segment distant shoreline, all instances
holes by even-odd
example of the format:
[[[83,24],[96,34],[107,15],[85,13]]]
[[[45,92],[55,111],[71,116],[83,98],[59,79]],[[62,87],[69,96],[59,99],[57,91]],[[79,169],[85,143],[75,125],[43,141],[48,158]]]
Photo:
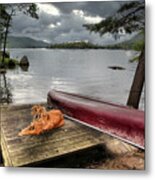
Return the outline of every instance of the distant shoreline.
[[[43,41],[37,40],[27,37],[18,37],[10,36],[8,37],[8,41],[7,48],[38,48],[57,49],[108,49],[115,50],[119,49],[128,50],[135,50],[140,51],[142,48],[144,44],[144,36],[140,34],[138,34],[129,40],[113,44],[98,44],[87,41],[82,40],[76,41],[72,41],[56,43],[54,42],[48,43]]]
[[[73,45],[67,44],[55,44],[45,47],[36,47],[32,46],[22,47],[7,47],[7,49],[39,49],[37,48],[42,49],[78,49],[76,50],[81,49],[101,49],[116,50],[131,50],[140,51],[139,48],[137,49],[133,47],[120,45],[116,44],[117,45],[111,45],[103,46],[91,44],[77,45],[78,44]]]

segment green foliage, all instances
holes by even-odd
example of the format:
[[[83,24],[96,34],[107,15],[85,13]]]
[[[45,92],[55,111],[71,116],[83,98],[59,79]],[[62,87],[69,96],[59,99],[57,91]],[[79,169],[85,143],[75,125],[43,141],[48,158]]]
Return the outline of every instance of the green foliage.
[[[95,45],[88,42],[80,41],[78,42],[69,42],[65,43],[55,44],[51,45],[50,48],[58,48],[73,49],[98,49],[103,47],[101,46]]]
[[[2,42],[4,37],[4,36],[3,32],[4,34],[4,24],[7,14],[6,10],[5,12],[5,8],[4,4],[0,4],[0,49],[1,47]]]
[[[131,63],[139,60],[139,56],[135,56],[137,57],[133,57],[133,58],[128,61],[131,62]]]
[[[19,65],[19,61],[15,59],[7,58],[5,56],[4,61],[5,67],[7,68],[11,65],[9,64],[14,64],[14,66]],[[0,65],[2,62],[2,57],[0,57]]]
[[[12,17],[16,15],[18,11],[22,12],[27,15],[33,18],[39,19],[38,18],[37,12],[37,8],[36,4],[32,3],[28,4],[24,3],[22,4],[1,4],[0,7],[1,16],[0,17],[0,36],[1,40],[0,45],[1,43],[0,47],[1,47],[3,43],[3,52],[2,61],[1,63],[5,65],[5,55],[7,40],[10,26],[11,26],[12,21]]]
[[[132,1],[134,2],[127,3],[122,6],[118,11],[118,13],[122,13],[123,12],[131,9],[136,7],[136,8],[141,4],[137,1]]]
[[[12,88],[10,84],[7,80],[5,73],[2,73],[1,75],[1,79],[0,94],[0,104],[7,103],[11,103],[12,101],[12,95],[11,90]]]
[[[140,33],[134,36],[134,37],[127,41],[122,42],[117,44],[111,45],[109,45],[109,48],[114,49],[131,49],[137,51],[141,51],[144,45],[144,35]]]
[[[76,42],[70,42],[58,44],[53,44],[48,48],[60,48],[64,49],[62,48],[69,49],[128,49],[132,50],[141,51],[142,48],[144,44],[144,35],[140,33],[138,35],[137,33],[134,37],[127,41],[111,45],[101,45],[93,44],[89,42],[82,41]]]
[[[17,67],[15,66],[19,65],[19,61],[15,59],[10,58],[10,53],[8,52],[5,53],[4,61],[3,59],[2,56],[3,58],[3,53],[4,52],[0,51],[0,64],[1,66],[3,60],[3,64],[4,63],[6,68]]]
[[[38,19],[39,17],[37,13],[38,9],[36,4],[32,3],[28,4],[26,3],[22,3],[24,4],[18,4],[17,7],[14,8],[16,8],[24,14],[33,18]]]
[[[130,2],[125,4],[119,9],[115,15],[107,17],[106,19],[101,21],[100,23],[94,24],[86,24],[83,26],[90,31],[92,32],[99,33],[101,36],[106,33],[112,33],[116,39],[117,38],[118,38],[120,34],[124,31],[127,33],[131,33],[135,31],[144,31],[145,21],[145,12],[144,14],[145,8],[145,2],[143,1],[138,1],[136,2]]]
[[[133,49],[137,51],[141,51],[144,46],[145,43],[144,40],[141,40],[137,42],[133,44],[132,50]]]
[[[4,33],[4,29],[8,26],[12,25],[11,24],[12,17],[16,15],[19,11],[26,15],[31,17],[34,18],[38,19],[39,18],[37,12],[38,8],[37,8],[36,4],[32,3],[28,4],[24,3],[22,4],[0,4],[0,32],[1,34]],[[8,20],[10,21],[8,24]]]

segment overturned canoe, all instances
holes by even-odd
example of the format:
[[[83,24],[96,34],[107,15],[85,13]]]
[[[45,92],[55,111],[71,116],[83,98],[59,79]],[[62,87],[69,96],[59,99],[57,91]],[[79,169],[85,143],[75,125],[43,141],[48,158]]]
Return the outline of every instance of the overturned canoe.
[[[132,144],[140,148],[144,149],[144,138],[145,132],[144,113],[143,111],[132,109],[128,107],[107,102],[105,102],[86,97],[79,95],[53,90],[51,90],[48,94],[48,103],[54,107],[56,107],[62,110],[65,115],[73,119],[90,127],[118,138],[122,140]]]

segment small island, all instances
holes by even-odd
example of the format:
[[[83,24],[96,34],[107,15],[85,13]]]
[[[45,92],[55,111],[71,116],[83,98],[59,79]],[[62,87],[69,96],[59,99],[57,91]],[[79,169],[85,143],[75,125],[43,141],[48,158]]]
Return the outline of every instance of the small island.
[[[139,33],[129,40],[125,41],[119,43],[106,45],[94,44],[88,41],[76,41],[60,43],[56,44],[52,44],[48,46],[48,48],[55,49],[110,49],[114,50],[116,49],[133,50],[140,51],[142,48],[144,44],[144,38],[143,34]]]
[[[20,66],[22,69],[24,65],[25,66],[28,67],[29,66],[29,62],[27,56],[23,56],[20,61],[16,59],[10,57],[9,51],[8,53],[7,51],[4,55],[4,61],[3,58],[3,53],[4,52],[0,51],[0,73],[2,73],[6,71],[6,69],[13,69],[17,67],[18,66]]]

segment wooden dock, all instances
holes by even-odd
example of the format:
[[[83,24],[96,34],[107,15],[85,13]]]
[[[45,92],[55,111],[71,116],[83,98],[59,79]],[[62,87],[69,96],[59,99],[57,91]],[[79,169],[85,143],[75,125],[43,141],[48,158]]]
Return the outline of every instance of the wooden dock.
[[[5,106],[1,107],[1,145],[3,158],[4,162],[4,166],[18,167],[21,166],[38,166],[42,167],[43,164],[49,164],[53,167],[60,167],[55,165],[56,161],[60,161],[61,165],[61,159],[66,156],[68,158],[77,153],[85,152],[85,154],[76,156],[79,157],[83,157],[88,156],[91,149],[97,153],[102,153],[102,156],[104,153],[103,162],[101,158],[98,164],[94,165],[90,163],[84,167],[91,168],[95,168],[108,169],[108,168],[105,162],[105,157],[108,157],[107,162],[109,165],[113,160],[117,161],[115,157],[121,156],[127,153],[136,153],[136,158],[141,162],[138,164],[136,169],[144,169],[144,152],[140,152],[140,157],[137,155],[140,151],[136,148],[97,131],[80,124],[69,119],[65,119],[65,124],[63,127],[49,131],[49,132],[42,134],[38,136],[27,136],[19,137],[18,134],[20,130],[29,125],[32,120],[31,111],[32,105],[24,105],[20,106]],[[68,165],[63,162],[64,166],[62,167],[74,167],[68,164]],[[94,157],[93,156],[88,158],[90,159]],[[130,168],[133,169],[132,165]],[[102,150],[100,148],[98,147],[102,147]],[[100,150],[97,152],[98,148]],[[52,162],[54,162],[52,166]],[[126,165],[123,167],[127,167]],[[117,162],[114,163],[117,164]]]

